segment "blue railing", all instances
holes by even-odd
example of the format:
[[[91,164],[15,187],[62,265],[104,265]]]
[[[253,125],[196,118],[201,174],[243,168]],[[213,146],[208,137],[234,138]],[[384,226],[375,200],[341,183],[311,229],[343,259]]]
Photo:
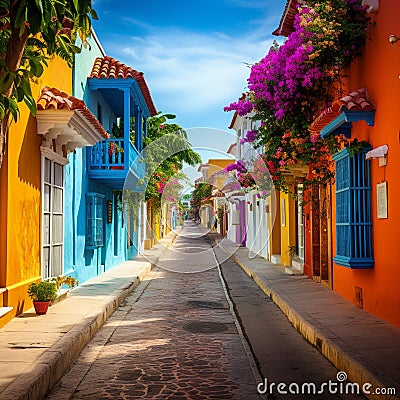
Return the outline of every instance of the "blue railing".
[[[88,150],[88,171],[91,178],[104,180],[108,182],[116,179],[121,180],[123,176],[127,176],[129,169],[139,178],[143,178],[146,170],[145,163],[140,161],[138,151],[130,140],[128,147],[124,138],[111,138],[100,141],[90,148]],[[128,158],[128,163],[126,167],[125,163],[126,158]],[[119,170],[120,172],[113,171],[111,170]]]
[[[119,166],[119,169],[123,169],[126,150],[125,143],[125,139],[114,139],[106,139],[101,141],[97,143],[91,148],[90,159],[90,165],[91,169],[112,169]],[[133,147],[132,143],[131,145],[132,149]]]

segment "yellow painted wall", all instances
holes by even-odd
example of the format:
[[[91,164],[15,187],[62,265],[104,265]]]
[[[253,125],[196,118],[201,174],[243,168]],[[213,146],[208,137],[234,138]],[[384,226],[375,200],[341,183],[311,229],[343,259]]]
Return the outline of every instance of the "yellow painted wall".
[[[163,219],[163,237],[166,237],[171,231],[171,212],[169,209],[169,205],[166,201],[163,205],[163,209],[162,213]]]
[[[42,137],[37,134],[36,120],[30,113],[25,105],[20,102],[20,117],[17,123],[11,125],[9,133],[7,154],[0,172],[0,206],[1,210],[0,241],[0,288],[7,288],[3,295],[3,305],[14,307],[13,314],[8,314],[7,318],[14,316],[32,305],[26,294],[27,286],[33,281],[40,279],[41,219],[41,159],[40,148]],[[49,66],[36,84],[32,84],[33,97],[37,99],[40,91],[43,86],[55,87],[72,95],[72,71],[64,61],[57,58],[49,61]],[[0,328],[5,322],[0,318]]]
[[[281,227],[281,263],[285,266],[291,266],[291,259],[289,249],[290,246],[294,246],[296,243],[296,227],[295,202],[288,194],[284,193],[280,193],[280,199],[281,217],[280,221]],[[283,225],[283,205],[285,209],[284,212],[285,216]]]
[[[154,224],[155,236],[156,242],[161,239],[161,229],[160,216],[160,212],[159,210],[155,210],[153,216],[154,214]]]
[[[209,163],[209,176],[213,173],[219,171],[222,167],[222,169],[226,167],[234,162],[234,160],[230,159],[209,159],[207,162],[208,165]]]
[[[269,228],[272,233],[270,237],[270,254],[281,254],[281,230],[280,207],[280,192],[276,191],[274,196],[270,196],[267,200],[267,206],[269,207],[268,220]]]
[[[233,160],[229,159],[210,159],[206,162],[209,166],[208,171],[208,179],[213,174],[233,163]],[[220,176],[222,177],[216,177],[214,186],[220,189],[222,188],[226,178],[225,176]]]

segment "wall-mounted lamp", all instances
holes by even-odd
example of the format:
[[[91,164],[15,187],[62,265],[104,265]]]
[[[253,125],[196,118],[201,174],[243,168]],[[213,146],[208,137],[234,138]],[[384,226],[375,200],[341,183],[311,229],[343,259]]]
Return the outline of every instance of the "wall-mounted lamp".
[[[387,160],[388,146],[386,145],[382,145],[366,153],[366,159],[373,159],[378,158],[379,160],[379,166],[383,166],[387,165]]]
[[[394,44],[400,40],[400,37],[396,35],[393,34],[389,36],[389,43],[393,45]]]

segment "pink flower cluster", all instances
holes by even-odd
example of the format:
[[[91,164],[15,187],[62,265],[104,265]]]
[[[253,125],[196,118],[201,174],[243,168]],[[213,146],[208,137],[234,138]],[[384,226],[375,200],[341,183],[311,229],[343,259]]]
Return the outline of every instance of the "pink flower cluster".
[[[243,116],[248,114],[252,111],[254,106],[252,102],[249,100],[245,99],[243,100],[239,100],[238,102],[234,102],[229,105],[229,106],[224,107],[224,111],[237,111],[237,112],[239,116]]]
[[[162,194],[164,190],[164,189],[168,183],[168,178],[164,177],[162,177],[159,182],[156,183],[157,192],[160,194]]]
[[[165,184],[163,195],[168,202],[174,203],[178,201],[180,191],[183,189],[183,185],[180,183],[178,179],[171,179]]]
[[[304,94],[308,88],[312,88],[317,82],[323,80],[325,75],[320,69],[318,63],[312,62],[308,62],[313,49],[310,39],[311,33],[306,31],[304,27],[300,25],[300,14],[295,15],[295,31],[291,33],[283,45],[279,47],[272,47],[266,56],[259,62],[252,67],[248,81],[250,90],[254,92],[256,99],[261,100],[268,108],[272,110],[277,118],[280,119],[290,113],[304,101]]]
[[[237,173],[246,173],[247,171],[247,169],[243,161],[239,160],[237,160],[236,163],[229,164],[225,169],[226,172],[230,172],[236,170],[239,172]]]
[[[243,144],[247,142],[250,143],[254,142],[254,141],[257,137],[258,131],[256,130],[248,130],[245,137],[240,140],[240,144]]]

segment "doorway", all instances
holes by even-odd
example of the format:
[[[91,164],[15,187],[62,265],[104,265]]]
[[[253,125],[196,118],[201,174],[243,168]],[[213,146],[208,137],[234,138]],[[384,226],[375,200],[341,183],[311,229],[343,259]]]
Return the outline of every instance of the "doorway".
[[[324,186],[321,185],[312,187],[311,216],[311,258],[313,279],[318,282],[332,289],[333,288],[332,279],[332,259],[331,236],[331,186]]]

